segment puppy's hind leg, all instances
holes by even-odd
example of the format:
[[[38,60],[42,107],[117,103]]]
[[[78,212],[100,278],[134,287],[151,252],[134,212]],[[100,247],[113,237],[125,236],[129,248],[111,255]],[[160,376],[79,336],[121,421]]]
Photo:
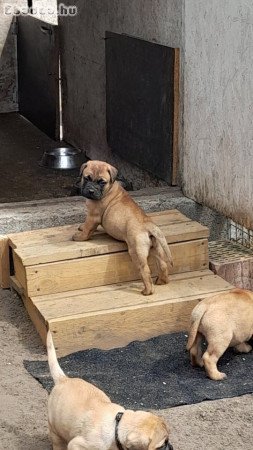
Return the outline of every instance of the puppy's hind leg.
[[[162,247],[160,243],[156,239],[152,239],[152,242],[153,248],[151,248],[151,252],[153,256],[154,256],[157,262],[158,266],[158,272],[159,270],[158,276],[155,283],[158,285],[168,284],[169,283],[168,264],[166,261],[166,256]]]
[[[221,357],[228,347],[231,341],[232,336],[224,336],[223,334],[223,338],[222,341],[218,342],[208,342],[208,346],[206,351],[203,355],[203,360],[206,371],[209,377],[214,380],[221,380],[225,378],[226,378],[226,374],[219,371],[217,367],[217,363],[220,357]]]
[[[203,367],[204,363],[203,363],[201,347],[202,337],[203,336],[199,333],[198,332],[194,343],[190,350],[191,365],[196,366]]]
[[[153,294],[154,290],[153,281],[152,283],[151,273],[147,261],[150,249],[150,243],[148,238],[147,243],[142,243],[142,245],[136,244],[138,245],[132,246],[128,245],[128,251],[131,258],[133,262],[139,271],[145,287],[142,291],[142,295],[149,295]]]

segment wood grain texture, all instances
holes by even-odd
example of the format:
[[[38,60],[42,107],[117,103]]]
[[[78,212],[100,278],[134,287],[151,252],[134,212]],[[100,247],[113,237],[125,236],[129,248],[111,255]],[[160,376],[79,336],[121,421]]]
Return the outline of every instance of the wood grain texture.
[[[130,281],[132,282],[127,282],[115,284],[100,286],[95,287],[69,291],[64,293],[64,297],[67,299],[70,298],[74,301],[75,296],[79,297],[85,295],[95,294],[96,296],[100,296],[101,293],[108,292],[106,293],[115,292],[119,289],[124,286],[127,291],[128,286],[134,286],[140,282]],[[170,281],[185,280],[189,280],[193,278],[199,277],[203,277],[209,275],[213,275],[212,271],[208,269],[204,269],[202,270],[173,274],[170,277]],[[36,296],[36,300],[33,298],[34,301],[42,303],[47,303],[51,299],[52,301],[56,301],[63,298],[63,293],[54,293],[56,294],[44,295]]]
[[[105,233],[100,233],[93,236],[90,240],[83,242],[76,242],[72,241],[73,230],[69,228],[65,235],[65,241],[43,243],[41,242],[23,247],[17,247],[16,252],[19,256],[24,266],[29,266],[37,264],[81,258],[89,256],[100,255],[110,253],[115,253],[123,250],[127,251],[127,244],[114,239]],[[168,244],[187,241],[204,238],[208,237],[209,233],[208,229],[197,222],[191,221],[187,222],[182,222],[165,225],[160,225]]]
[[[2,235],[0,235],[0,287],[3,288],[9,288],[10,267],[9,260],[9,243],[8,236]]]
[[[170,301],[183,301],[184,298],[194,296],[196,293],[203,298],[208,293],[223,289],[232,285],[207,270],[202,274],[198,276],[198,272],[191,272],[191,277],[181,278],[173,275],[169,284],[162,286],[157,286],[154,294],[150,297],[146,297],[141,294],[141,282],[133,282],[111,285],[108,289],[104,289],[99,292],[87,289],[76,291],[74,296],[66,293],[53,297],[49,295],[41,297],[32,297],[32,300],[46,319],[59,319],[62,317],[73,317],[81,314],[86,316],[99,314],[102,312],[134,308],[144,307]]]
[[[12,250],[12,254],[14,267],[14,271],[15,277],[24,290],[26,293],[27,291],[27,276],[25,268],[22,263],[22,262],[20,258],[17,254],[15,250]]]
[[[181,281],[180,297],[174,299],[170,298],[166,300],[154,302],[150,301],[143,304],[121,307],[118,299],[119,306],[112,309],[93,312],[48,319],[48,323],[49,329],[54,333],[54,341],[60,357],[75,351],[91,348],[96,348],[107,349],[124,346],[135,339],[144,340],[156,336],[172,332],[184,331],[188,330],[190,314],[193,308],[202,298],[231,289],[231,285],[218,277],[213,276],[206,276],[204,285],[198,291],[198,283],[195,279],[195,293],[191,295],[186,295],[190,284]],[[167,287],[168,295],[171,290]],[[183,289],[185,295],[181,297]],[[174,286],[174,294],[176,291],[176,286]]]
[[[46,264],[40,264],[26,267],[27,291],[27,295],[31,297],[37,295],[68,291],[78,289],[140,279],[139,274],[132,262],[127,252],[121,252],[57,262]],[[173,269],[173,273],[184,272],[205,269],[208,267],[208,243],[207,239],[198,239],[200,240],[176,243],[170,245],[174,264]],[[153,275],[157,275],[157,268],[153,257],[149,257],[149,263]],[[22,284],[21,280],[17,277]]]
[[[66,241],[76,232],[76,228],[80,225],[79,224],[68,225],[28,231],[8,235],[10,241],[10,245],[14,248],[28,247],[34,244],[44,244],[42,245],[54,244]],[[187,222],[191,220],[177,210],[173,210],[168,210],[157,212],[148,213],[147,215],[151,217],[156,224],[160,226],[165,225],[171,224],[179,222]],[[103,227],[99,227],[97,233],[104,233]]]
[[[15,276],[10,276],[10,288],[13,289],[21,296],[25,293],[24,289],[20,283]]]

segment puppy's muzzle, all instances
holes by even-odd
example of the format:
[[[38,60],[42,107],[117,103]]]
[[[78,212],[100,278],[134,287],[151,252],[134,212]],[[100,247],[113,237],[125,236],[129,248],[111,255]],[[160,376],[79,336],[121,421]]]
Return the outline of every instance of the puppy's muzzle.
[[[81,187],[81,194],[86,198],[94,200],[100,200],[103,196],[103,190],[99,184],[94,182],[87,182],[86,184]]]

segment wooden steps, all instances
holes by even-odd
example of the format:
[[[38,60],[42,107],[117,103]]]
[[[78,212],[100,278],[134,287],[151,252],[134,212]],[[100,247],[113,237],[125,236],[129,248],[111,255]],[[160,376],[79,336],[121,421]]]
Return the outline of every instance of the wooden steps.
[[[146,297],[141,294],[142,283],[138,281],[139,276],[128,254],[126,244],[112,239],[100,229],[90,241],[80,243],[70,240],[78,225],[73,225],[9,235],[9,242],[14,270],[10,279],[12,285],[22,297],[26,308],[44,343],[47,327],[52,330],[59,356],[78,350],[95,347],[106,349],[125,345],[135,339],[144,339],[169,332],[187,330],[190,311],[204,297],[230,289],[231,285],[208,270],[208,229],[196,222],[192,221],[176,210],[150,214],[152,218],[162,229],[170,246],[174,261],[173,273],[169,284],[164,286],[156,286],[154,295]],[[156,266],[151,257],[150,264],[152,275],[156,276]]]
[[[230,289],[231,285],[208,270],[172,275],[170,285],[157,287],[154,295],[147,297],[140,294],[142,284],[138,282],[130,282],[73,291],[29,298],[24,297],[24,303],[44,343],[45,342],[47,326],[52,331],[58,356],[63,356],[75,351],[96,347],[104,349],[124,346],[135,339],[144,340],[157,335],[178,331],[187,330],[190,313],[194,306],[204,297]]]

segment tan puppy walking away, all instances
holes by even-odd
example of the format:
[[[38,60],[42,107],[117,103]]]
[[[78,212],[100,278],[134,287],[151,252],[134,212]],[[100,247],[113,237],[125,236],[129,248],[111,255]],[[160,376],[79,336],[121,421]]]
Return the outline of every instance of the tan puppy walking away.
[[[241,289],[234,289],[225,293],[218,294],[212,297],[204,299],[193,310],[191,316],[191,326],[186,350],[190,350],[191,364],[204,367],[209,377],[214,380],[221,380],[225,378],[227,374],[220,372],[217,368],[217,363],[220,358],[228,347],[234,347],[236,351],[246,353],[250,352],[252,348],[247,342],[253,336],[253,292]],[[204,336],[208,345],[202,357],[201,346],[201,341]]]
[[[169,282],[168,269],[168,265],[173,266],[171,253],[167,244],[165,236],[160,229],[143,211],[116,180],[117,173],[117,169],[107,163],[100,161],[90,161],[82,165],[81,170],[82,177],[81,184],[81,193],[86,198],[87,216],[85,223],[79,227],[80,231],[74,234],[73,240],[78,241],[84,241],[89,239],[99,225],[102,225],[105,231],[115,239],[127,242],[129,254],[133,262],[139,271],[145,287],[142,292],[145,296],[153,293],[153,285],[150,271],[147,260],[151,250],[158,263],[159,274],[155,284],[166,284]]]
[[[54,450],[156,450],[174,450],[169,441],[169,430],[163,419],[149,412],[126,410],[121,406],[112,402],[104,392],[91,384],[81,379],[67,377],[58,364],[51,333],[48,331],[47,340],[48,363],[55,385],[49,397],[48,408],[48,414],[49,428]]]

